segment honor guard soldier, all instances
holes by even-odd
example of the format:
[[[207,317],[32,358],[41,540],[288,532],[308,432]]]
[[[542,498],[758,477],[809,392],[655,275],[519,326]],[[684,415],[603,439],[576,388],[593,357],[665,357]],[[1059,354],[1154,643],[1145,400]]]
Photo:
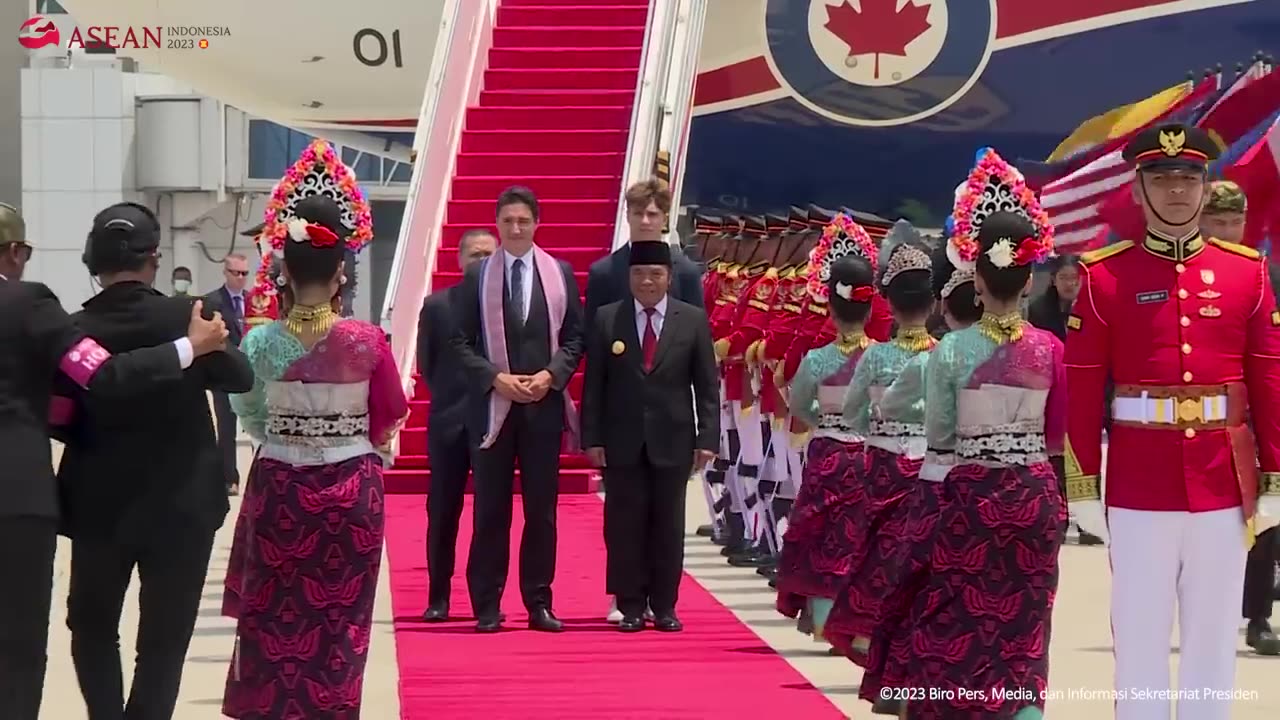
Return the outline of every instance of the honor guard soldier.
[[[737,548],[729,547],[727,553],[735,564],[754,564],[751,560],[759,554],[755,549],[765,525],[758,490],[760,471],[764,461],[764,440],[758,405],[747,369],[745,355],[747,348],[756,338],[748,331],[749,317],[767,312],[768,307],[756,298],[762,283],[772,287],[776,282],[776,273],[770,277],[768,260],[748,260],[749,264],[741,268],[733,285],[735,305],[728,317],[728,333],[715,340],[716,355],[721,364],[724,381],[724,396],[737,431],[738,447],[735,478],[745,526],[744,543]],[[763,216],[749,216],[744,219],[741,242],[751,242],[754,250],[765,237],[766,228]]]
[[[725,365],[721,362],[721,451],[713,462],[711,471],[713,484],[717,479],[723,479],[724,495],[716,504],[714,509],[723,514],[727,532],[715,540],[736,552],[740,549],[744,530],[742,497],[738,489],[735,466],[739,447],[735,413],[731,412],[724,386]],[[742,275],[742,264],[735,260],[740,251],[744,223],[741,217],[731,215],[724,218],[721,231],[725,244],[722,254],[724,258],[718,270],[719,279],[716,285],[714,302],[707,307],[713,342],[717,343],[731,332],[733,316],[736,309],[737,299],[745,289],[746,280]]]
[[[1110,539],[1115,683],[1127,691],[1115,704],[1116,720],[1165,720],[1171,716],[1168,658],[1175,606],[1179,612],[1180,646],[1177,717],[1201,720],[1229,720],[1234,687],[1239,596],[1227,589],[1241,587],[1256,510],[1280,517],[1280,321],[1263,260],[1254,250],[1200,234],[1200,214],[1207,198],[1206,168],[1219,150],[1204,130],[1166,123],[1139,133],[1124,150],[1124,158],[1138,168],[1133,189],[1148,219],[1145,237],[1115,244],[1082,257],[1080,294],[1067,324],[1066,363],[1071,396],[1067,466],[1068,500],[1081,528]],[[1105,503],[1099,493],[1104,396],[1107,379],[1114,382]]]
[[[67,398],[50,398],[55,378],[60,373],[85,392],[97,397],[126,397],[166,383],[178,383],[196,357],[220,349],[228,332],[218,316],[207,322],[199,316],[201,302],[195,302],[186,336],[177,341],[114,356],[78,329],[48,286],[20,280],[33,251],[21,214],[12,206],[0,204],[0,455],[6,463],[0,481],[5,493],[4,509],[0,512],[0,559],[12,590],[0,597],[0,702],[5,719],[38,720],[47,660],[47,640],[59,513],[58,490],[55,486],[48,429],[51,421],[56,424],[68,422],[75,402]]]
[[[706,268],[703,277],[704,307],[710,311],[718,297],[717,293],[722,274],[722,268],[725,263],[724,257],[707,258],[705,250],[707,242],[714,236],[721,234],[725,223],[721,218],[703,215],[695,215],[695,236],[701,238],[700,248]],[[724,254],[722,246],[721,257]]]

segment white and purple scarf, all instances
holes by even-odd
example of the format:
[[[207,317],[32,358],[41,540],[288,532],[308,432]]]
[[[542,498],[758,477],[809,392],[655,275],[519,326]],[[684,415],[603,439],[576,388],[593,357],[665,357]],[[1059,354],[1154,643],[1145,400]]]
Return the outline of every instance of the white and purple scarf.
[[[480,301],[482,329],[488,360],[502,373],[510,372],[505,330],[505,252],[501,249],[486,260],[480,276]],[[550,353],[553,357],[559,350],[559,335],[567,309],[567,292],[560,266],[555,259],[535,244],[532,248],[533,260],[548,309]],[[491,391],[489,401],[489,418],[486,433],[480,445],[481,449],[493,446],[513,403],[495,391]],[[570,434],[569,442],[576,446],[578,434],[576,406],[566,389],[563,394],[566,426]]]

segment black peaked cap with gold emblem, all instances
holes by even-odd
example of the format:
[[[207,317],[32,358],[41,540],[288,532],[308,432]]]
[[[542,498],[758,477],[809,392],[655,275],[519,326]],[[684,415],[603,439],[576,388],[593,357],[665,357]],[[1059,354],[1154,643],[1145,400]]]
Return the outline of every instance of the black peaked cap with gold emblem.
[[[1219,154],[1219,148],[1207,132],[1197,127],[1174,123],[1154,126],[1140,132],[1124,149],[1122,155],[1124,159],[1141,170],[1174,169],[1204,170]]]

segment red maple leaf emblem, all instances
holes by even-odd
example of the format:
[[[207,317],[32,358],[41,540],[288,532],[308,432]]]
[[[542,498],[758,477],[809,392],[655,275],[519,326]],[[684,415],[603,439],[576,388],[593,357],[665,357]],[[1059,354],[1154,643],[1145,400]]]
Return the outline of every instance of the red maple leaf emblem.
[[[824,27],[850,47],[849,56],[872,54],[874,58],[873,78],[880,78],[880,56],[884,54],[906,57],[906,45],[916,39],[932,26],[928,20],[929,6],[915,6],[915,0],[908,0],[901,10],[897,9],[898,0],[860,0],[861,10],[855,9],[848,0],[844,0],[840,6],[827,5],[828,21]]]

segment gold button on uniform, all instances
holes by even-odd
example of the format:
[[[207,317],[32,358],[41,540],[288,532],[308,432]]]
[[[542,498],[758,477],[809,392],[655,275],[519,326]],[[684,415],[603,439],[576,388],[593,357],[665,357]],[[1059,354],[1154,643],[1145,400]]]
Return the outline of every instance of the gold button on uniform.
[[[1176,272],[1180,274],[1185,272],[1186,268],[1184,264],[1178,262],[1175,267]]]
[[[1180,320],[1180,324],[1184,327],[1188,327],[1190,324],[1190,318],[1186,316],[1182,316]]]
[[[1187,299],[1189,295],[1188,291],[1184,287],[1183,289],[1179,289],[1178,294],[1179,299]]]
[[[1183,354],[1188,355],[1192,352],[1192,346],[1188,343],[1184,343],[1181,348]]]
[[[1194,438],[1196,434],[1195,430],[1191,428],[1187,428],[1184,432],[1185,437],[1189,439]]]
[[[1192,381],[1193,377],[1192,373],[1189,371],[1185,371],[1182,376],[1183,381],[1188,383]]]

